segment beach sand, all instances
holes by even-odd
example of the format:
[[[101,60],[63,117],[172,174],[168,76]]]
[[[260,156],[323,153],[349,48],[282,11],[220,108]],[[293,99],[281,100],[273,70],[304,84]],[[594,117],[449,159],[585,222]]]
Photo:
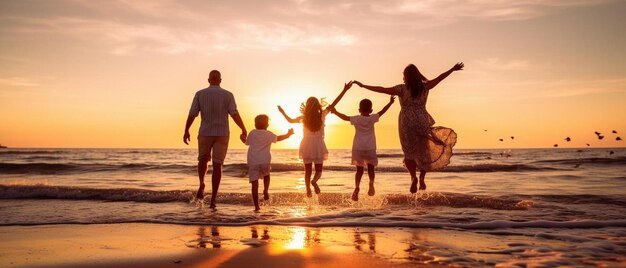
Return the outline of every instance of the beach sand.
[[[76,224],[0,227],[0,267],[255,267],[413,267],[417,265],[431,267],[500,265],[505,267],[576,263],[590,265],[607,264],[606,260],[597,260],[586,258],[576,261],[566,256],[573,248],[571,243],[563,240],[545,239],[535,235],[520,235],[507,232],[488,233],[450,229],[363,227],[330,227],[318,228],[291,226],[272,226],[260,225],[232,227],[134,223],[84,225]],[[614,265],[625,265],[623,257],[609,261]],[[542,231],[536,228],[532,233]]]

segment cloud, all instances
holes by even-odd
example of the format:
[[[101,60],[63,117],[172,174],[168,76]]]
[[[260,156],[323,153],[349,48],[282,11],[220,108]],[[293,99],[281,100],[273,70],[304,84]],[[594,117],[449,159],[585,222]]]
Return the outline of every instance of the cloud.
[[[532,64],[527,60],[521,60],[517,59],[509,60],[505,60],[498,58],[493,58],[481,59],[473,61],[469,64],[473,67],[470,69],[476,70],[480,72],[505,71],[526,71],[539,68],[539,66]]]
[[[257,1],[231,1],[219,3],[204,1],[176,1],[172,0],[136,1],[123,0],[111,1],[68,0],[57,2],[53,5],[43,2],[32,2],[24,1],[4,3],[0,15],[0,33],[12,38],[29,35],[58,35],[81,40],[98,40],[100,45],[106,45],[112,54],[125,55],[137,52],[176,54],[193,51],[208,54],[219,51],[248,50],[299,50],[311,52],[330,47],[343,47],[364,43],[397,41],[407,38],[407,29],[431,27],[469,19],[484,20],[520,20],[536,18],[571,6],[595,5],[609,1],[556,0],[550,1],[528,0],[423,0],[419,1],[409,0],[329,0],[311,1],[305,0],[285,1],[279,0]]]
[[[328,47],[347,46],[355,44],[357,37],[338,27],[322,27],[314,25],[300,25],[276,23],[256,23],[236,21],[227,23],[214,28],[196,29],[160,24],[128,24],[107,20],[90,19],[74,17],[58,17],[46,19],[34,18],[21,18],[12,17],[1,19],[17,26],[1,29],[0,32],[16,35],[63,35],[67,38],[72,38],[88,40],[100,40],[111,47],[110,52],[117,55],[126,55],[135,52],[151,52],[167,54],[177,54],[190,51],[207,52],[207,50],[220,51],[247,50],[263,50],[278,51],[292,49],[312,52],[316,50]]]
[[[600,94],[619,93],[626,93],[626,78],[614,78],[610,79],[599,79],[576,81],[565,80],[559,81],[554,81],[543,83],[543,87],[538,97],[549,98],[559,98],[579,96]]]
[[[301,27],[297,27],[290,25],[274,23],[265,25],[259,24],[240,23],[231,27],[227,30],[223,30],[213,33],[216,41],[213,46],[220,50],[242,50],[253,49],[278,51],[288,49],[299,49],[309,51],[319,48],[334,46],[348,46],[355,43],[356,37],[337,27],[323,28],[315,26]]]
[[[39,86],[39,84],[31,81],[30,79],[19,77],[13,77],[9,78],[0,78],[0,84],[2,85],[6,85],[16,87],[32,87]]]
[[[373,10],[379,10],[380,12],[398,15],[419,15],[428,17],[434,19],[450,22],[465,18],[470,18],[484,20],[525,20],[534,18],[549,14],[559,10],[561,8],[576,6],[596,5],[609,1],[559,0],[544,1],[538,0],[452,0],[448,1],[432,0],[402,0],[398,1],[394,1],[372,2]]]

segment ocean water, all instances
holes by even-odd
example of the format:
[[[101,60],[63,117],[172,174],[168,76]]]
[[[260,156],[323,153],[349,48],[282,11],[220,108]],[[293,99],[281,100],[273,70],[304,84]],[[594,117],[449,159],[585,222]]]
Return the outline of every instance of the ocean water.
[[[366,196],[368,181],[367,173],[362,177],[360,201],[356,202],[350,200],[354,184],[354,167],[350,165],[350,150],[331,150],[319,184],[323,194],[309,198],[305,197],[303,169],[296,150],[274,150],[269,202],[262,202],[262,212],[253,212],[245,161],[246,150],[230,150],[226,161],[216,210],[209,209],[205,201],[193,199],[198,183],[196,172],[196,149],[2,149],[0,153],[0,225],[90,224],[107,223],[157,223],[223,226],[274,225],[292,225],[314,227],[373,227],[442,228],[493,236],[522,236],[558,241],[553,248],[538,250],[531,245],[511,245],[511,250],[494,253],[535,260],[549,253],[563,265],[604,262],[624,264],[626,252],[626,149],[595,149],[455,150],[451,165],[442,172],[429,173],[426,180],[428,189],[417,194],[409,194],[410,179],[402,166],[401,150],[379,150],[379,164],[376,175],[376,196]],[[210,191],[210,174],[207,178],[207,196]]]

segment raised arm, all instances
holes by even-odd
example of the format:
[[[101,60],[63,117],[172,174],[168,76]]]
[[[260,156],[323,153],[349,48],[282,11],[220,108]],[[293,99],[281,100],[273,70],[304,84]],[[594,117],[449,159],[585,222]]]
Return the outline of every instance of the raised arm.
[[[381,109],[382,110],[378,112],[378,115],[381,116],[389,109],[394,102],[395,100],[395,96],[391,96],[389,101],[388,104],[387,104]]]
[[[246,142],[247,136],[247,131],[242,119],[238,113],[237,114],[231,115],[231,116],[237,125],[241,129],[242,133],[240,136],[240,140],[244,143]]]
[[[289,123],[300,123],[300,119],[296,118],[295,119],[288,116],[280,105],[278,106],[277,106],[279,111],[285,118]]]
[[[349,83],[344,84],[344,87],[342,91],[334,101],[327,107],[329,108],[334,107],[343,97],[348,90],[352,86],[353,82],[354,81],[347,82]]]
[[[290,136],[294,134],[294,131],[292,127],[291,129],[289,129],[287,133],[283,135],[281,135],[277,137],[277,141],[281,141],[286,139],[290,137]]]
[[[396,95],[396,91],[395,91],[394,87],[389,87],[389,88],[377,86],[373,86],[365,85],[358,81],[353,81],[353,82],[361,87],[375,92],[382,93],[390,95]]]
[[[452,72],[462,70],[464,67],[464,63],[460,62],[460,63],[455,64],[451,69],[441,74],[437,77],[434,79],[430,80],[425,83],[425,85],[427,89],[431,89],[438,85],[441,81],[449,76]]]
[[[329,107],[328,109],[334,114],[338,116],[341,119],[345,121],[350,121],[350,117],[348,117],[348,116],[337,111],[335,107]]]

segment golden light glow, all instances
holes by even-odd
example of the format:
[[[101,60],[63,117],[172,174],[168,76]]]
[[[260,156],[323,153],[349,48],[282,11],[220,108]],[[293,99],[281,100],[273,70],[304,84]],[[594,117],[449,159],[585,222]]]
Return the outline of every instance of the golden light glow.
[[[623,58],[626,39],[618,25],[624,25],[624,1],[563,1],[558,5],[535,1],[517,9],[515,14],[501,13],[517,1],[472,1],[459,10],[456,3],[445,2],[409,7],[401,1],[380,6],[379,2],[367,0],[357,5],[329,2],[323,8],[308,1],[223,3],[217,13],[201,1],[152,3],[117,1],[95,4],[79,1],[61,2],[55,10],[40,2],[1,1],[0,101],[0,144],[17,147],[196,148],[196,139],[187,147],[182,141],[185,120],[194,92],[207,86],[208,71],[216,68],[222,72],[222,86],[233,93],[248,130],[253,129],[253,118],[260,113],[271,116],[270,129],[280,135],[292,127],[297,134],[273,148],[298,148],[302,135],[301,124],[288,124],[275,108],[281,104],[291,116],[298,117],[300,104],[311,95],[330,102],[339,94],[345,82],[356,79],[366,84],[388,87],[402,83],[402,68],[413,62],[427,78],[434,78],[460,61],[465,61],[466,70],[454,73],[436,87],[429,96],[428,109],[439,125],[453,128],[460,135],[456,148],[513,148],[550,147],[557,142],[562,147],[624,147],[611,132],[626,133],[626,62]],[[400,148],[397,126],[399,106],[397,101],[376,127],[378,148]],[[358,102],[363,98],[372,99],[375,113],[387,103],[388,96],[370,92],[355,86],[338,105],[338,109],[348,115],[357,115]],[[329,148],[351,148],[353,127],[330,115],[326,122],[326,143]],[[247,148],[237,138],[231,138],[230,149]],[[597,140],[594,130],[607,134],[605,140]],[[190,130],[195,137],[199,124],[198,119]],[[232,136],[237,137],[240,131],[231,123]],[[572,142],[562,142],[566,136],[572,137]],[[290,16],[284,16],[283,10],[290,10]],[[514,135],[515,139],[498,140]]]
[[[306,232],[305,228],[292,228],[291,240],[284,246],[285,249],[290,250],[301,250],[305,248],[306,244]]]

